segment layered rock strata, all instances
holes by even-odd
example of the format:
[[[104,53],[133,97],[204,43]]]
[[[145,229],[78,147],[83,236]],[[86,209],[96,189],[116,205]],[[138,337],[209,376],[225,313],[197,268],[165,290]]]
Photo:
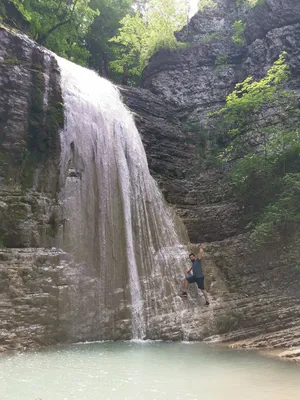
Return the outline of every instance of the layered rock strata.
[[[136,121],[143,139],[151,171],[159,183],[167,200],[177,211],[187,226],[191,241],[210,241],[205,271],[213,302],[209,309],[202,307],[203,301],[195,290],[186,301],[175,296],[173,307],[176,311],[155,317],[150,325],[146,336],[153,339],[196,340],[211,338],[243,346],[275,348],[299,346],[300,326],[299,274],[295,268],[299,255],[290,248],[265,249],[259,252],[250,248],[248,235],[244,233],[242,213],[232,194],[224,169],[213,167],[203,170],[200,134],[189,129],[191,123],[206,122],[205,115],[221,105],[236,83],[248,76],[261,77],[283,50],[288,52],[292,75],[289,86],[295,93],[299,92],[299,65],[300,13],[298,0],[265,0],[264,4],[251,9],[236,6],[233,0],[223,0],[216,9],[197,14],[178,36],[180,41],[189,41],[193,46],[179,51],[161,51],[154,56],[144,75],[142,89],[122,88],[122,93],[127,104],[136,115]],[[27,38],[0,28],[0,84],[1,88],[0,109],[0,210],[1,214],[0,237],[1,246],[0,289],[1,349],[20,348],[69,341],[99,339],[93,313],[87,316],[86,331],[83,321],[78,321],[79,330],[70,321],[76,321],[76,310],[85,305],[76,303],[70,282],[75,282],[73,263],[65,253],[51,248],[57,245],[57,236],[63,233],[64,221],[60,214],[59,199],[59,158],[60,152],[59,131],[63,123],[63,114],[59,72],[54,58]],[[107,314],[107,327],[101,338],[128,339],[130,330],[129,309],[125,307],[118,311],[118,321],[112,321]],[[246,24],[244,45],[238,45],[232,41],[232,23],[242,18]],[[93,280],[83,289],[93,297]],[[179,290],[181,277],[177,278]],[[123,293],[112,294],[123,297]]]

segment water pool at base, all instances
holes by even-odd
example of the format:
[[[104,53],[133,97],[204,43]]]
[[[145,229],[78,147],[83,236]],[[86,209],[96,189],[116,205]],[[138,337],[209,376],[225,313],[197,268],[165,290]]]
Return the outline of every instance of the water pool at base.
[[[75,345],[19,354],[8,354],[0,356],[0,400],[178,400],[199,400],[297,400],[300,396],[300,367],[294,364],[266,357],[252,351],[237,351],[201,343],[127,342],[106,342],[100,343]]]

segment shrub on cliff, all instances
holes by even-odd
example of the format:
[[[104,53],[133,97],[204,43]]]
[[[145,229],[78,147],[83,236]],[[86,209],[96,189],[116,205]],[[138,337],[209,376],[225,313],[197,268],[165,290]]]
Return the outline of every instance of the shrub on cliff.
[[[265,77],[257,82],[250,77],[238,84],[233,92],[227,96],[225,105],[222,109],[210,115],[219,118],[217,125],[219,131],[223,131],[223,135],[227,138],[228,144],[219,155],[221,159],[233,162],[233,167],[229,173],[236,194],[243,206],[246,218],[253,230],[252,237],[257,244],[262,243],[291,234],[297,234],[300,226],[300,131],[298,127],[298,120],[300,115],[298,100],[293,93],[285,88],[289,75],[289,71],[286,61],[286,55],[284,52],[268,71]]]
[[[68,58],[72,58],[76,61],[83,62],[87,59],[88,53],[83,44],[85,36],[94,18],[98,13],[98,9],[93,9],[89,6],[90,0],[63,0],[59,1],[49,0],[33,0],[29,1],[17,0],[10,0],[29,24],[29,32],[34,39],[39,43],[46,46],[55,52]]]
[[[181,29],[187,23],[188,17],[188,3],[184,0],[150,0],[147,5],[144,13],[137,13],[133,15],[126,15],[120,22],[122,26],[119,30],[118,35],[111,39],[110,41],[119,45],[119,50],[118,55],[115,60],[110,63],[112,69],[118,72],[122,72],[125,64],[127,68],[129,76],[136,80],[140,77],[150,58],[155,52],[161,48],[167,48],[174,49],[184,45],[176,41],[174,32]]]

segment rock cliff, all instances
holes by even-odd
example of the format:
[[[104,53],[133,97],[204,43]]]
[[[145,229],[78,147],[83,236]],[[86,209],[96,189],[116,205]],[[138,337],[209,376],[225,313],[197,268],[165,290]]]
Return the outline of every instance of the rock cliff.
[[[296,0],[266,0],[251,8],[234,0],[220,0],[216,8],[200,11],[183,30],[176,35],[178,40],[190,44],[184,49],[174,51],[161,50],[153,57],[143,76],[143,89],[124,89],[125,100],[130,108],[137,113],[136,120],[147,147],[149,138],[153,144],[158,138],[161,144],[155,148],[155,152],[147,151],[151,171],[159,181],[168,202],[173,205],[187,226],[191,241],[196,242],[204,240],[214,242],[211,247],[216,270],[220,273],[230,295],[223,295],[226,306],[219,310],[219,316],[224,312],[224,322],[229,324],[226,329],[233,332],[222,337],[226,341],[244,340],[240,345],[262,347],[299,346],[299,274],[294,270],[295,260],[299,260],[299,253],[292,255],[298,243],[283,244],[280,249],[251,250],[243,219],[243,213],[233,195],[226,177],[226,166],[221,169],[213,165],[203,166],[202,159],[210,153],[210,143],[203,149],[201,138],[207,131],[213,136],[209,122],[205,116],[210,112],[220,108],[235,85],[249,76],[259,80],[283,51],[287,52],[291,75],[287,87],[298,97],[300,93],[300,3]],[[240,43],[233,41],[235,21],[242,21],[245,27]],[[158,116],[153,113],[151,104],[155,104],[155,110],[160,109],[159,120],[168,134],[162,138],[158,124],[151,122]],[[172,150],[174,143],[181,144],[181,153],[176,149],[176,165],[171,172],[166,165],[173,161]],[[218,317],[218,327],[223,324]],[[285,284],[287,289],[280,290]],[[198,325],[196,331],[202,330]],[[220,328],[219,333],[225,332]]]
[[[204,148],[200,129],[192,129],[199,121],[206,130],[210,128],[204,115],[220,107],[236,83],[251,75],[259,79],[284,50],[288,52],[292,76],[289,82],[289,88],[300,95],[300,5],[298,0],[265,0],[252,9],[241,3],[238,7],[234,0],[219,0],[217,8],[198,13],[177,36],[178,40],[190,43],[185,49],[175,51],[161,50],[152,59],[143,76],[143,87],[139,89],[122,87],[121,91],[127,105],[133,112],[146,149],[150,170],[158,182],[169,204],[173,206],[185,223],[192,242],[211,241],[207,248],[208,257],[205,268],[209,288],[214,299],[212,308],[204,310],[195,292],[187,303],[177,298],[177,312],[158,316],[146,334],[150,338],[200,340],[217,335],[220,340],[239,343],[244,346],[291,347],[300,346],[300,310],[299,273],[292,266],[300,256],[298,249],[289,242],[278,248],[271,248],[258,251],[251,248],[248,235],[245,231],[242,211],[234,197],[226,176],[226,168],[208,164],[210,143]],[[74,340],[99,339],[93,325],[93,315],[88,315],[86,327],[79,321],[78,333],[70,321],[82,305],[76,302],[66,274],[74,272],[73,264],[65,253],[55,249],[57,235],[63,233],[64,221],[60,214],[58,194],[61,183],[59,177],[59,156],[60,152],[59,131],[63,123],[63,112],[59,72],[54,58],[27,38],[0,28],[0,219],[0,243],[3,248],[0,253],[0,349],[19,348]],[[128,308],[119,311],[122,322],[108,319],[107,329],[101,338],[128,338]],[[233,22],[243,20],[245,24],[244,43],[236,44],[233,40]],[[83,290],[92,299],[93,283],[92,279]]]
[[[192,242],[221,240],[243,231],[242,213],[234,199],[224,173],[212,165],[208,170],[203,168],[203,158],[209,156],[211,144],[203,145],[203,138],[208,133],[213,136],[206,114],[221,107],[226,97],[233,89],[236,83],[243,81],[248,76],[260,79],[284,50],[288,53],[288,61],[292,74],[288,87],[299,95],[300,83],[300,59],[299,55],[300,23],[300,3],[295,0],[282,1],[276,0],[266,0],[251,9],[240,1],[238,6],[236,0],[223,0],[217,2],[218,6],[196,14],[185,28],[177,34],[178,40],[188,43],[187,48],[175,51],[161,50],[153,56],[143,75],[143,90],[129,89],[125,91],[125,100],[131,109],[138,114],[137,123],[147,146],[150,137],[153,144],[159,138],[161,145],[154,151],[147,151],[150,167],[155,177],[161,181],[167,200],[176,206],[188,229]],[[235,21],[243,21],[245,28],[241,43],[235,43],[232,38],[235,33],[233,26]],[[156,104],[155,110],[159,109],[164,132],[171,131],[161,139],[161,131],[157,125],[157,115],[152,113],[151,103]],[[173,170],[173,177],[167,165],[176,156],[176,166]],[[176,143],[176,153],[165,153]],[[183,162],[185,167],[181,168]]]
[[[57,232],[57,220],[56,210],[59,182],[59,173],[58,156],[60,152],[59,130],[63,124],[63,112],[58,70],[54,59],[47,53],[32,45],[28,39],[10,33],[4,29],[0,29],[0,83],[1,91],[0,114],[0,189],[1,193],[0,214],[1,223],[0,232],[0,243],[6,247],[38,247],[55,245],[54,238]],[[26,195],[29,188],[32,189],[30,196]]]

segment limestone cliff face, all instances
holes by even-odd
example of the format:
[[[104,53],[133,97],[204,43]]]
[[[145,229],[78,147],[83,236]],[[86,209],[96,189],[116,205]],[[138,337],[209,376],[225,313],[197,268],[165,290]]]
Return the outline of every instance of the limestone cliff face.
[[[47,51],[43,51],[26,37],[17,35],[0,28],[0,210],[0,349],[23,348],[32,345],[54,343],[65,335],[59,327],[59,318],[58,299],[64,297],[65,282],[59,276],[60,252],[49,249],[57,243],[55,238],[62,223],[59,216],[58,196],[59,190],[59,162],[60,146],[59,131],[63,124],[63,113],[59,74],[56,62]]]
[[[226,170],[215,167],[204,168],[202,163],[203,151],[201,147],[201,126],[210,131],[209,121],[205,118],[206,114],[220,108],[236,84],[251,75],[256,79],[261,78],[283,51],[287,52],[291,75],[288,86],[296,95],[300,96],[300,4],[298,0],[266,0],[252,9],[242,4],[238,7],[235,0],[219,0],[217,8],[207,9],[194,16],[188,26],[176,35],[178,40],[189,43],[186,49],[174,51],[162,50],[154,55],[143,76],[143,89],[124,89],[125,101],[132,110],[137,113],[136,120],[145,143],[151,171],[159,181],[168,202],[172,204],[185,222],[192,242],[205,240],[213,242],[208,250],[212,257],[208,263],[208,271],[217,271],[226,291],[217,290],[217,299],[222,299],[214,309],[215,318],[208,323],[210,334],[221,334],[224,341],[237,341],[240,345],[263,347],[299,346],[300,323],[299,318],[300,293],[299,288],[299,272],[294,271],[295,262],[300,256],[296,243],[283,244],[280,249],[271,248],[258,251],[252,249],[243,222],[243,214],[232,193],[226,177]],[[237,44],[232,40],[234,22],[240,20],[245,24],[244,43]],[[203,322],[202,317],[195,321],[195,328],[190,330],[190,339],[200,338]],[[196,133],[189,126],[201,123]],[[204,151],[206,156],[210,151],[209,143]],[[153,143],[161,143],[152,152]],[[187,319],[192,318],[193,310]]]
[[[217,8],[207,9],[195,15],[187,26],[177,34],[178,40],[189,43],[186,49],[177,51],[163,50],[154,55],[143,76],[143,91],[132,89],[125,99],[130,108],[138,113],[137,122],[147,146],[150,137],[151,143],[160,140],[160,146],[153,151],[148,151],[149,164],[154,176],[160,180],[167,200],[174,205],[187,226],[191,240],[195,242],[220,240],[235,235],[243,230],[242,214],[231,193],[224,171],[213,168],[203,171],[201,165],[203,150],[201,142],[201,128],[210,129],[209,123],[205,118],[206,114],[221,107],[226,97],[233,89],[236,83],[240,82],[249,76],[260,79],[283,51],[287,51],[292,76],[288,86],[296,92],[300,94],[300,3],[296,0],[266,0],[252,9],[242,4],[238,7],[235,0],[219,0]],[[245,23],[245,43],[237,44],[231,39],[234,34],[233,23],[240,20]],[[161,110],[160,119],[163,129],[159,129],[157,117],[152,111],[151,103]],[[176,157],[176,165],[171,172],[166,166],[172,157]],[[189,127],[194,124],[201,124],[196,133]],[[176,152],[167,152],[176,143]],[[171,132],[161,137],[161,131]],[[204,151],[210,153],[209,144]]]
[[[11,34],[4,29],[0,29],[0,84],[1,90],[0,113],[0,191],[1,195],[0,210],[0,240],[2,245],[6,247],[37,247],[54,245],[54,238],[57,232],[58,215],[56,206],[59,183],[59,173],[58,156],[60,149],[59,130],[63,123],[63,112],[58,70],[55,60],[47,52],[43,52],[37,47],[33,47],[30,41],[23,37]],[[26,193],[28,188],[33,189],[29,197]]]
[[[251,75],[260,78],[284,49],[288,52],[292,75],[289,85],[295,92],[300,92],[300,5],[298,0],[265,0],[263,4],[251,9],[236,6],[233,0],[218,0],[218,8],[197,14],[178,35],[178,40],[190,42],[191,46],[179,51],[161,51],[154,56],[145,72],[141,89],[121,88],[125,102],[135,114],[138,127],[142,136],[152,174],[159,183],[167,201],[175,208],[186,224],[192,242],[207,241],[212,242],[207,249],[208,257],[205,267],[207,282],[213,301],[211,309],[203,309],[201,300],[195,291],[186,303],[176,298],[177,312],[158,316],[147,333],[151,339],[200,340],[216,334],[224,341],[243,341],[243,345],[260,346],[300,346],[299,327],[299,273],[290,267],[300,256],[298,249],[290,249],[288,243],[279,249],[266,249],[259,251],[252,250],[242,222],[242,211],[233,197],[224,169],[215,167],[203,168],[201,137],[189,127],[196,122],[207,123],[204,117],[210,111],[220,107],[236,83]],[[75,265],[64,252],[54,249],[57,235],[63,233],[64,222],[61,216],[58,195],[61,183],[59,178],[60,130],[63,118],[60,78],[55,59],[46,51],[24,37],[0,29],[0,240],[1,244],[0,259],[0,349],[17,348],[69,341],[98,339],[99,326],[95,324],[94,312],[82,320],[76,320],[79,308],[84,315],[85,303],[80,301],[66,276],[72,275],[87,302],[93,302],[97,291],[94,280],[82,282]],[[117,321],[109,315],[101,338],[126,339],[130,337],[130,311],[124,306]],[[246,23],[244,45],[236,45],[232,40],[232,23],[242,18]],[[112,297],[122,297],[124,293],[112,293]],[[209,145],[205,150],[205,156],[210,152]],[[177,277],[179,286],[181,277]]]

